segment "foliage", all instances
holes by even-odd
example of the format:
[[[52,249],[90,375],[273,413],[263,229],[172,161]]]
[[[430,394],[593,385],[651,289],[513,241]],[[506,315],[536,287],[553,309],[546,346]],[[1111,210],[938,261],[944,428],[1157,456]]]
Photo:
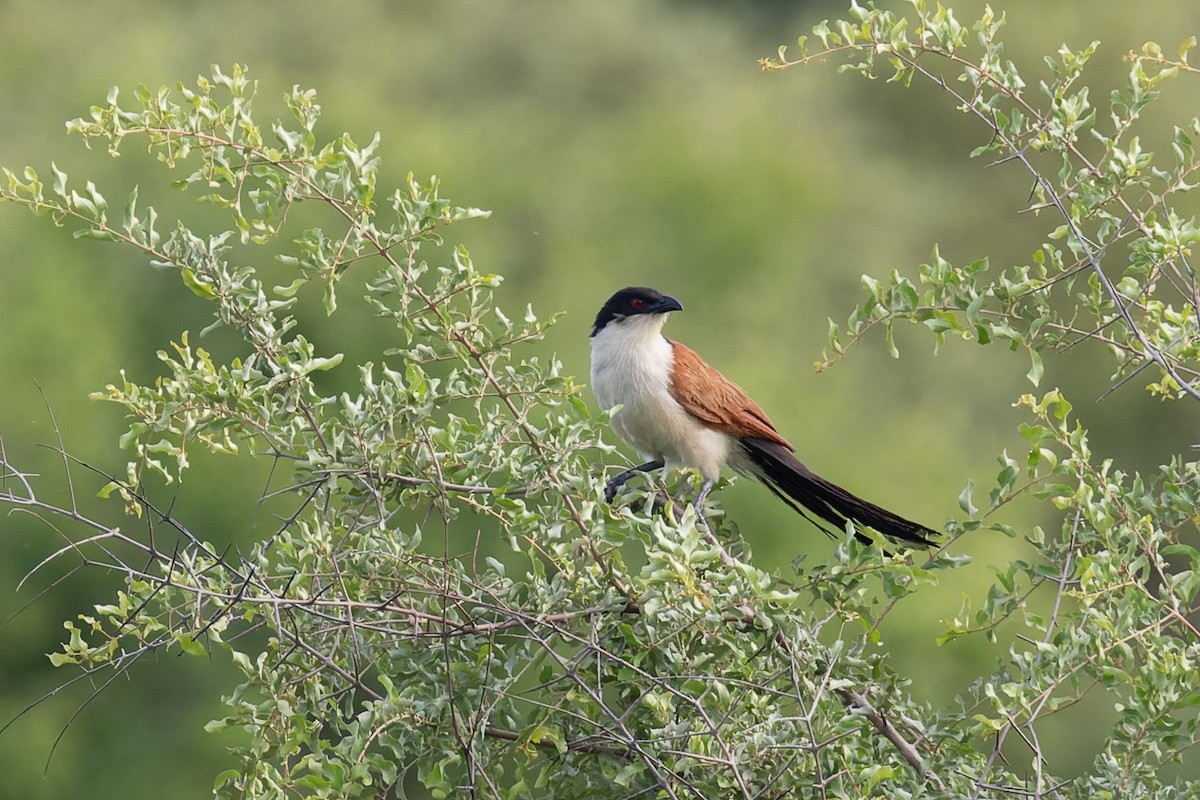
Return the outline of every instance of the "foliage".
[[[147,386],[126,377],[94,396],[123,406],[131,425],[121,444],[134,455],[126,472],[103,489],[153,525],[146,539],[59,508],[89,530],[85,560],[124,576],[118,597],[67,623],[69,639],[51,661],[93,674],[122,673],[141,657],[166,648],[197,656],[225,649],[246,678],[227,698],[228,715],[208,727],[250,731],[237,768],[217,777],[218,796],[372,796],[414,777],[436,797],[464,790],[515,798],[549,789],[562,796],[659,790],[672,794],[773,793],[806,784],[813,768],[833,790],[875,785],[893,774],[889,767],[861,767],[856,752],[886,763],[894,739],[915,766],[922,758],[872,705],[899,687],[863,635],[827,647],[817,637],[872,608],[865,583],[884,574],[879,551],[848,542],[825,578],[811,579],[841,612],[813,618],[806,595],[734,557],[690,515],[677,525],[648,508],[608,508],[588,456],[601,449],[597,423],[557,364],[519,357],[519,345],[545,333],[530,309],[516,323],[489,300],[498,277],[477,272],[464,248],[442,245],[447,226],[484,214],[440,199],[435,181],[410,183],[376,207],[378,158],[346,136],[322,146],[313,133],[319,109],[311,92],[294,90],[285,98],[294,127],[260,128],[252,113],[256,86],[237,68],[175,91],[138,89],[131,109],[114,93],[71,129],[119,154],[137,136],[166,167],[187,175],[173,184],[230,213],[231,229],[205,235],[180,223],[167,235],[134,190],[117,222],[95,185],[76,190],[56,167],[48,187],[33,170],[8,175],[7,197],[93,238],[133,246],[160,268],[175,270],[191,295],[214,308],[211,330],[232,329],[243,348],[222,362],[184,334],[161,357],[165,374]],[[233,554],[152,501],[148,478],[182,482],[196,450],[269,459],[287,482],[267,494],[292,498],[278,529],[247,552]],[[325,392],[318,378],[348,368],[303,335],[296,302],[309,283],[321,287],[326,314],[344,313],[336,289],[348,271],[372,269],[364,307],[394,326],[405,345],[387,354],[396,366],[359,365],[354,391]],[[280,261],[294,279],[269,289],[254,266],[256,249],[275,243],[305,203],[329,209],[334,223],[302,230]],[[28,476],[8,464],[8,503],[51,514]],[[930,574],[898,561],[888,573],[888,595],[899,600]],[[483,535],[509,541],[515,561],[481,554]],[[85,552],[69,546],[51,558]]]
[[[500,277],[477,271],[464,248],[444,244],[447,227],[485,214],[447,202],[432,179],[381,193],[377,143],[318,142],[315,94],[296,88],[285,97],[291,121],[262,127],[253,112],[257,86],[237,67],[172,91],[138,89],[130,106],[115,93],[70,128],[116,155],[138,140],[179,178],[173,185],[228,213],[228,228],[209,234],[178,224],[168,234],[134,191],[117,221],[99,190],[54,170],[47,186],[32,169],[8,177],[0,196],[76,228],[78,235],[131,245],[214,310],[211,330],[236,333],[238,351],[219,358],[180,334],[151,385],[125,377],[96,397],[120,404],[129,418],[130,467],[104,490],[148,523],[145,537],[43,500],[34,478],[4,460],[2,500],[84,531],[50,559],[81,558],[122,578],[116,597],[67,623],[69,639],[51,659],[91,677],[120,675],[145,654],[226,652],[245,676],[209,729],[248,731],[233,768],[215,778],[218,797],[402,795],[415,780],[435,796],[690,797],[1045,796],[1192,796],[1198,786],[1160,771],[1195,748],[1197,551],[1180,540],[1196,523],[1200,468],[1177,458],[1151,481],[1098,461],[1060,392],[1020,400],[1030,414],[1024,463],[1006,455],[982,519],[968,486],[950,543],[985,527],[1017,534],[988,518],[1018,494],[1032,494],[1064,510],[1063,535],[1025,534],[1038,556],[1000,569],[983,608],[962,610],[942,638],[985,635],[1010,644],[1006,658],[964,696],[926,705],[912,698],[880,646],[879,623],[961,557],[940,552],[922,563],[847,539],[793,584],[757,569],[734,527],[709,507],[712,529],[658,512],[653,495],[610,509],[595,467],[606,414],[593,417],[559,364],[522,353],[548,329],[529,308],[516,323],[490,296]],[[955,97],[995,132],[991,148],[1029,168],[1040,210],[1059,214],[1052,235],[1031,264],[991,276],[988,264],[923,266],[921,290],[900,276],[877,282],[844,331],[856,342],[873,326],[917,320],[941,342],[949,334],[1028,350],[1035,384],[1044,378],[1040,352],[1081,338],[1101,340],[1118,355],[1119,378],[1156,369],[1151,389],[1167,399],[1196,396],[1196,279],[1184,259],[1192,225],[1171,209],[1193,162],[1181,144],[1175,171],[1155,172],[1128,132],[1162,80],[1184,67],[1138,56],[1101,159],[1086,162],[1078,134],[1095,126],[1078,74],[1091,50],[1062,53],[1042,111],[1024,97],[1015,66],[1002,61],[990,11],[973,28],[918,3],[910,20],[854,5],[851,20],[817,27],[822,49],[777,67],[839,53],[868,76],[885,60],[901,84],[921,76],[953,91],[931,60],[963,75],[973,92]],[[207,457],[264,459],[274,464],[271,500],[287,502],[277,529],[243,552],[232,552],[155,502],[157,481],[180,482],[199,450]],[[1067,781],[1054,776],[1054,744],[1038,737],[1039,724],[1097,692],[1120,704],[1120,720],[1089,773]],[[298,300],[316,289],[328,315],[372,312],[402,340],[384,364],[346,365],[310,334]],[[337,302],[348,273],[368,273],[364,306]],[[276,286],[257,263],[276,246],[286,278]],[[509,543],[510,557],[486,556],[484,536]],[[831,346],[841,355],[846,335],[834,326]],[[1051,154],[1070,169],[1045,171]],[[985,55],[966,58],[974,40]]]
[[[762,63],[769,69],[786,68],[845,50],[853,55],[842,67],[874,78],[884,61],[891,72],[888,80],[908,86],[916,76],[942,87],[963,111],[976,117],[992,134],[972,155],[996,154],[995,165],[1016,161],[1030,173],[1032,213],[1049,212],[1054,222],[1029,262],[992,275],[986,258],[957,269],[934,252],[933,263],[920,267],[923,298],[911,282],[894,274],[889,284],[866,278],[872,296],[841,326],[831,326],[831,347],[838,354],[877,322],[890,330],[894,319],[916,320],[934,332],[939,346],[948,334],[985,344],[997,339],[1030,353],[1029,379],[1037,386],[1044,370],[1040,352],[1092,339],[1105,344],[1117,360],[1116,376],[1128,379],[1149,368],[1160,376],[1147,387],[1158,396],[1200,398],[1197,280],[1188,258],[1200,231],[1173,206],[1177,196],[1193,188],[1192,175],[1198,166],[1193,139],[1200,135],[1200,119],[1174,128],[1171,165],[1156,167],[1134,131],[1144,108],[1158,97],[1163,83],[1189,67],[1186,56],[1196,43],[1194,36],[1179,47],[1178,61],[1164,59],[1157,44],[1147,44],[1142,54],[1132,54],[1127,87],[1113,90],[1106,109],[1095,108],[1080,78],[1099,41],[1075,52],[1064,45],[1054,58],[1046,57],[1053,77],[1038,84],[1047,105],[1041,109],[1025,90],[1025,82],[997,39],[1005,19],[988,8],[973,26],[961,25],[947,7],[930,11],[923,0],[914,0],[915,20],[880,10],[852,5],[852,20],[816,26],[820,49],[809,54],[807,36],[800,39],[801,58],[788,61],[786,50]],[[936,56],[953,72],[939,73],[922,56]],[[1109,277],[1101,265],[1119,261],[1120,277]],[[982,48],[978,56],[967,58],[972,41]],[[1055,296],[1065,294],[1067,303],[1055,306]]]
[[[1193,188],[1200,118],[1173,128],[1170,163],[1157,164],[1138,133],[1142,114],[1170,78],[1198,72],[1186,60],[1197,39],[1185,40],[1172,60],[1153,42],[1129,56],[1128,82],[1097,108],[1081,75],[1100,43],[1045,58],[1051,74],[1032,93],[998,38],[1005,18],[988,7],[974,23],[960,24],[952,9],[915,0],[908,15],[852,4],[849,19],[820,25],[798,43],[802,54],[763,60],[764,68],[783,69],[833,55],[847,55],[843,69],[909,86],[914,79],[932,82],[983,125],[991,138],[971,154],[1022,166],[1031,180],[1030,214],[1050,217],[1044,240],[1026,263],[995,271],[985,258],[957,267],[938,255],[920,268],[918,284],[894,272],[887,281],[864,277],[869,296],[842,325],[830,321],[830,347],[839,358],[873,327],[884,326],[894,356],[893,326],[898,320],[918,323],[933,333],[937,348],[949,337],[1025,350],[1031,363],[1027,378],[1036,386],[1045,378],[1042,353],[1094,341],[1103,344],[1117,362],[1111,391],[1142,375],[1148,391],[1166,400],[1200,400],[1200,285],[1189,258],[1200,232],[1180,196]],[[1027,746],[1034,795],[1146,797],[1193,796],[1196,782],[1170,783],[1161,768],[1194,753],[1198,737],[1196,659],[1200,652],[1196,527],[1200,510],[1200,464],[1175,455],[1155,476],[1127,475],[1090,451],[1086,429],[1070,418],[1071,404],[1056,390],[1019,400],[1035,417],[1020,430],[1030,447],[1023,465],[1006,454],[988,505],[990,513],[1024,490],[1064,511],[1062,535],[1027,534],[1038,558],[1001,570],[982,610],[963,609],[941,640],[981,631],[996,637],[999,622],[1015,615],[1023,626],[999,672],[974,687],[976,731],[995,735],[989,769],[1003,759],[1005,740],[1015,733]],[[1118,721],[1089,773],[1070,782],[1052,778],[1054,746],[1038,738],[1039,722],[1102,688],[1118,711]],[[987,784],[1000,793],[1009,780],[976,776],[975,797]],[[961,498],[964,511],[975,514],[970,485]],[[1049,592],[1049,606],[1033,601]]]

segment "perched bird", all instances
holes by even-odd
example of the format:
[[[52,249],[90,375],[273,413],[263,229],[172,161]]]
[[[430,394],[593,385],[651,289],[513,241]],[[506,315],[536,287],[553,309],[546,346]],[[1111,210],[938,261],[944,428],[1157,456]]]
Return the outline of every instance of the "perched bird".
[[[848,520],[898,540],[929,546],[935,532],[859,497],[812,472],[792,454],[794,449],[778,432],[761,408],[742,390],[687,347],[661,334],[669,312],[683,310],[679,300],[648,287],[628,287],[617,292],[599,309],[591,333],[591,385],[601,407],[621,406],[612,419],[613,430],[646,461],[613,477],[606,486],[606,499],[611,503],[617,492],[634,474],[662,468],[668,463],[698,470],[703,483],[694,503],[697,513],[726,463],[737,472],[759,478],[777,497],[821,527],[805,510],[842,532]]]

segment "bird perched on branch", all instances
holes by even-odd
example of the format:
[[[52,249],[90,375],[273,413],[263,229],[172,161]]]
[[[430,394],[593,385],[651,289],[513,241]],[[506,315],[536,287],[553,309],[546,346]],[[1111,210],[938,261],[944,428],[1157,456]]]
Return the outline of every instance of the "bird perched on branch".
[[[829,533],[810,513],[841,532],[849,520],[892,538],[926,546],[936,532],[863,499],[812,472],[792,454],[794,449],[778,432],[761,408],[741,389],[688,348],[663,336],[662,329],[670,312],[683,310],[679,300],[648,287],[627,287],[615,293],[600,309],[591,332],[591,383],[601,407],[621,406],[611,421],[614,431],[646,461],[611,478],[606,487],[606,499],[611,502],[620,488],[636,473],[659,469],[669,464],[697,469],[703,481],[694,505],[698,515],[724,464],[738,472],[756,477],[784,502]],[[859,531],[858,538],[870,541]]]

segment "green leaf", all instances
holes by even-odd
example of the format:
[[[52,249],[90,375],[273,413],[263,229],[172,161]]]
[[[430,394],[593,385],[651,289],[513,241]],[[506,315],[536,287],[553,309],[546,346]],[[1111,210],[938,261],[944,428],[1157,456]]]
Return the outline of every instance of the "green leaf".
[[[184,284],[192,293],[201,298],[210,300],[216,298],[216,293],[210,285],[198,279],[195,273],[189,268],[184,267],[181,271],[181,277]]]
[[[1031,366],[1025,377],[1035,386],[1039,385],[1043,375],[1044,367],[1042,359],[1040,355],[1036,349],[1030,348],[1029,350],[1031,361]]]
[[[138,196],[138,188],[136,185],[129,195],[123,212],[122,221],[122,230],[131,234],[138,222],[136,211]]]
[[[859,777],[864,782],[863,789],[865,793],[870,793],[883,781],[892,779],[896,775],[894,767],[886,765],[869,765],[860,770]]]
[[[327,371],[336,367],[343,361],[344,354],[339,353],[329,357],[319,358],[315,357],[309,360],[300,374],[308,374],[315,371]]]
[[[192,636],[185,634],[180,634],[176,640],[184,653],[193,656],[208,656],[208,651],[204,644],[196,640]]]
[[[61,171],[53,161],[50,166],[53,177],[51,185],[52,193],[61,200],[69,205],[70,201],[70,197],[67,188],[67,184],[68,178],[65,172]]]
[[[971,517],[975,517],[979,510],[974,506],[972,498],[974,490],[974,486],[973,481],[968,480],[965,487],[960,493],[958,497],[958,503],[961,509]]]
[[[112,242],[119,240],[115,233],[111,231],[100,229],[88,228],[75,231],[73,235],[77,239],[81,239]]]

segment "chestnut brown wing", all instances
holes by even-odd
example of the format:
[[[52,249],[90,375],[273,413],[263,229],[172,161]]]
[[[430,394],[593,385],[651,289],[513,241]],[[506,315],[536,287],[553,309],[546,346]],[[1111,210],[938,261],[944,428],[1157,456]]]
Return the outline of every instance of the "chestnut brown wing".
[[[706,362],[691,349],[677,342],[671,341],[674,357],[670,390],[672,396],[684,410],[710,427],[737,438],[754,438],[770,441],[792,450],[791,445],[779,434],[762,409],[739,387]]]

